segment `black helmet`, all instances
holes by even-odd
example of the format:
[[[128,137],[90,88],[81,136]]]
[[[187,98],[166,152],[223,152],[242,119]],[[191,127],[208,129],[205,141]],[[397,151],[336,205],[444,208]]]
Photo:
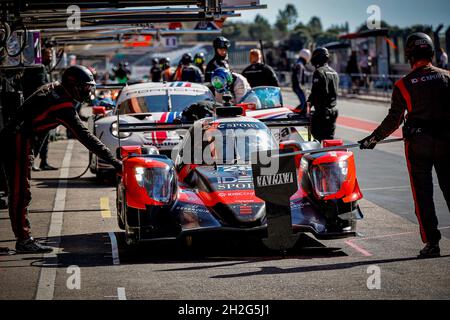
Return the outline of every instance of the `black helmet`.
[[[205,62],[205,54],[202,52],[195,54],[194,60],[196,64],[200,64]]]
[[[153,58],[152,60],[152,64],[155,65],[159,64],[159,60],[157,58]]]
[[[322,47],[318,47],[320,48],[315,49],[313,53],[311,58],[311,62],[314,66],[318,66],[323,65],[329,61],[330,55],[327,48]]]
[[[161,65],[170,65],[171,59],[167,57],[162,57],[164,58],[161,58],[159,62],[160,62]]]
[[[77,65],[69,67],[65,70],[62,76],[62,85],[72,98],[78,102],[85,102],[89,101],[92,92],[96,84],[92,72],[87,68],[83,66]]]
[[[218,37],[213,41],[214,50],[215,49],[227,49],[231,46],[230,41],[226,38],[222,36]]]
[[[182,55],[181,62],[183,65],[187,65],[193,62],[193,59],[191,54],[190,53],[186,53]]]
[[[424,33],[415,33],[410,35],[407,40],[405,48],[405,55],[408,60],[412,58],[419,59],[432,59],[434,52],[434,45],[431,37]]]

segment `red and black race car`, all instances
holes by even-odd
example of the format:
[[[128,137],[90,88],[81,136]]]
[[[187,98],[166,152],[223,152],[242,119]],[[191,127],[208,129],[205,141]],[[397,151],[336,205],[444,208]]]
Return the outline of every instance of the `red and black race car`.
[[[250,234],[263,238],[267,237],[268,223],[266,202],[256,196],[251,157],[257,152],[282,149],[298,151],[320,148],[319,142],[277,142],[272,132],[273,128],[291,126],[295,127],[308,125],[307,119],[269,120],[265,122],[242,115],[242,107],[216,108],[215,116],[191,123],[169,124],[121,124],[118,129],[124,132],[162,130],[188,130],[181,144],[173,151],[172,158],[158,154],[157,149],[138,146],[125,146],[121,148],[123,163],[123,172],[117,187],[117,208],[119,226],[125,231],[127,244],[164,239],[180,239],[206,233],[216,234],[220,232]],[[363,198],[358,186],[353,154],[347,150],[318,153],[295,156],[294,179],[289,175],[281,174],[261,180],[272,184],[276,182],[281,190],[288,184],[295,182],[295,194],[289,199],[291,216],[292,233],[311,233],[319,239],[341,238],[355,236],[356,221],[363,218],[357,201]]]

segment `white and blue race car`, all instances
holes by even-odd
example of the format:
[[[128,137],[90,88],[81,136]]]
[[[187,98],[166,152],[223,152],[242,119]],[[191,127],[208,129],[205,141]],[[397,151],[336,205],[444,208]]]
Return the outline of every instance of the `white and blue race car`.
[[[148,123],[152,122],[161,124],[170,123],[181,116],[183,110],[193,104],[203,101],[215,101],[214,96],[206,85],[183,82],[169,82],[167,83],[144,83],[125,86],[117,97],[115,108],[109,111],[104,107],[93,106],[93,115],[88,122],[89,130],[107,146],[112,152],[117,152],[119,146],[138,145],[145,147],[156,147],[160,153],[169,155],[173,148],[180,143],[182,132],[167,131],[129,133],[120,133],[118,129],[118,118],[120,123],[131,124],[142,122]],[[114,168],[91,153],[90,158],[90,170],[99,178],[105,177],[114,172]]]

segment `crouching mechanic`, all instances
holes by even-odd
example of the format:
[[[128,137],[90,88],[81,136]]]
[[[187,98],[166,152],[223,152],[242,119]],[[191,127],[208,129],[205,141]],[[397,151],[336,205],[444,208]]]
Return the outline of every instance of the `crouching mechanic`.
[[[117,160],[106,146],[90,133],[81,121],[75,108],[77,104],[88,100],[95,86],[95,82],[92,74],[87,68],[80,66],[71,66],[63,74],[61,84],[54,82],[41,87],[22,104],[0,134],[1,145],[9,152],[3,152],[3,160],[8,177],[9,199],[9,211],[12,228],[17,240],[16,253],[40,253],[49,252],[53,249],[43,245],[31,237],[30,223],[28,219],[28,210],[31,200],[30,173],[32,165],[32,143],[34,135],[48,131],[62,125],[72,132],[79,141],[92,152],[112,165],[119,171],[122,167],[121,161]]]
[[[308,99],[310,106],[314,107],[314,112],[311,119],[311,128],[312,134],[316,140],[321,141],[329,139],[334,139],[336,126],[336,121],[338,116],[337,103],[337,98],[339,82],[339,75],[328,64],[330,56],[328,50],[325,48],[317,48],[312,55],[311,62],[316,69],[313,75],[313,83],[310,95]]]
[[[251,91],[251,87],[246,78],[240,74],[232,72],[225,68],[217,68],[213,73],[211,81],[213,88],[214,88],[216,101],[220,103],[224,103],[225,102],[223,98],[224,94],[231,94],[232,98],[230,103],[235,104],[241,103],[241,100]]]
[[[403,128],[405,143],[406,158],[410,177],[416,213],[420,226],[421,237],[426,246],[420,253],[419,257],[424,258],[439,257],[440,253],[439,243],[441,235],[438,229],[438,221],[433,200],[432,168],[435,167],[440,187],[450,212],[450,104],[450,75],[448,71],[434,67],[431,63],[434,55],[434,45],[430,37],[423,33],[415,33],[408,38],[405,51],[406,57],[409,61],[413,71],[395,84],[391,108],[385,119],[372,135],[360,141],[361,149],[373,149],[376,144],[392,134],[405,119],[405,112],[407,112],[406,122]]]

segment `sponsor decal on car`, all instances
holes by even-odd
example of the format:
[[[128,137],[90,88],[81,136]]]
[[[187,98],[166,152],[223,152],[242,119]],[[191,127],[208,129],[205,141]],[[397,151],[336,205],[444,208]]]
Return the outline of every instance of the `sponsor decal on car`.
[[[257,182],[257,186],[260,187],[265,187],[270,186],[281,185],[290,184],[294,182],[294,175],[291,171],[286,173],[279,173],[281,174],[262,176],[258,176],[256,180]]]

